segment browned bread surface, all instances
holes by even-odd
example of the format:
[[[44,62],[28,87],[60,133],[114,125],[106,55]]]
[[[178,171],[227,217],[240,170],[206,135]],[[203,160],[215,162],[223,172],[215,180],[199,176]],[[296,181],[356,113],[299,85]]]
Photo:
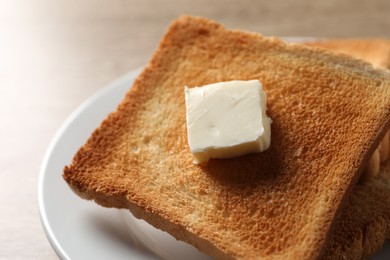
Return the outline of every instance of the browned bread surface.
[[[390,239],[390,163],[387,161],[381,166],[380,177],[369,181],[361,183],[355,187],[347,204],[336,224],[334,231],[331,237],[330,243],[325,252],[324,259],[362,259],[372,255],[381,247],[386,239]],[[308,45],[321,47],[336,52],[347,54],[367,61],[386,68],[390,68],[390,41],[383,39],[334,39],[307,43]]]
[[[114,113],[110,114],[75,156],[71,165],[65,167],[64,178],[81,197],[94,200],[101,205],[109,207],[128,208],[137,216],[216,257],[283,259],[287,258],[310,259],[321,255],[340,205],[358,179],[360,171],[387,128],[390,109],[390,74],[384,70],[375,70],[368,63],[328,52],[295,45],[287,45],[277,39],[263,37],[258,34],[226,30],[219,24],[206,19],[184,16],[172,24],[150,62]],[[246,80],[257,79],[261,81],[268,96],[268,115],[273,119],[271,146],[266,152],[225,160],[212,160],[205,166],[195,165],[187,141],[183,85],[194,86],[236,79]]]

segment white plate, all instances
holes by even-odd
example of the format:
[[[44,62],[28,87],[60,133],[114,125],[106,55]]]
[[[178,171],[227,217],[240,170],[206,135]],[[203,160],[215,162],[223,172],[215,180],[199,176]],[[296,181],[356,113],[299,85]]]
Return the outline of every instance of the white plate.
[[[107,209],[99,206],[94,203],[80,199],[69,188],[62,178],[61,174],[64,166],[70,163],[74,154],[109,112],[113,111],[140,72],[140,68],[124,76],[102,90],[82,104],[65,122],[55,136],[47,152],[41,168],[38,191],[40,216],[47,236],[56,253],[63,259],[156,259],[160,258],[171,259],[210,259],[190,245],[177,241],[166,233],[158,230],[141,220],[136,219],[126,210]],[[390,242],[372,259],[388,259],[390,252]]]

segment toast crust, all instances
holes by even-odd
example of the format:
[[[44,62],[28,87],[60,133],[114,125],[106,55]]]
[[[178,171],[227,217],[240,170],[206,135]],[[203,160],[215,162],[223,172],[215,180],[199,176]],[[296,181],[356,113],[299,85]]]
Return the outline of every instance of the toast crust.
[[[217,23],[203,18],[183,16],[172,24],[150,62],[116,110],[101,125],[77,153],[71,164],[64,169],[64,178],[77,194],[107,207],[128,208],[137,216],[189,243],[212,256],[220,258],[310,259],[319,258],[322,254],[338,211],[357,181],[365,163],[389,127],[390,105],[390,74],[384,70],[375,70],[368,63],[325,51],[294,45],[288,45],[277,39],[263,37],[258,34],[227,30]],[[183,85],[194,86],[236,79],[259,79],[267,93],[269,104],[267,114],[273,119],[271,148],[260,154],[252,154],[228,160],[212,160],[205,166],[195,165],[187,143]]]
[[[342,211],[340,216],[337,222],[329,244],[324,255],[324,259],[365,259],[369,257],[379,250],[383,245],[384,241],[390,239],[390,163],[381,166],[380,176],[365,183],[355,187],[346,206]]]

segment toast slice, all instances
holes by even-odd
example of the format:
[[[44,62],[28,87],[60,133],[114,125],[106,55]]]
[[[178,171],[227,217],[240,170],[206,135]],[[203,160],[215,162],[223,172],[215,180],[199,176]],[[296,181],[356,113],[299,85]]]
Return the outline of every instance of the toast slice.
[[[388,162],[381,166],[381,170],[379,176],[355,187],[348,202],[342,212],[337,222],[329,244],[324,255],[324,259],[365,259],[378,251],[383,245],[386,240],[390,239],[390,165]]]
[[[346,206],[338,220],[331,238],[330,243],[325,252],[324,259],[363,259],[372,255],[381,247],[386,239],[390,240],[390,165],[389,158],[380,165],[380,172],[378,177],[361,183],[355,187]],[[376,66],[380,66],[385,68],[390,69],[390,41],[383,39],[335,39],[304,43],[308,45],[325,48],[338,53],[343,53],[372,63]],[[389,139],[385,145],[390,146]]]
[[[377,67],[390,68],[390,41],[386,39],[379,38],[375,39],[337,39],[317,41],[307,42],[305,43],[306,45],[319,47],[327,49],[337,53],[341,53],[345,54],[350,55],[356,58],[368,61]]]
[[[82,198],[91,199],[105,207],[128,208],[136,216],[211,255],[220,258],[310,259],[320,257],[329,238],[335,218],[357,180],[364,165],[388,127],[390,112],[390,75],[388,71],[374,68],[368,63],[326,51],[295,45],[288,45],[277,39],[263,37],[259,34],[228,30],[218,23],[202,18],[183,16],[171,25],[151,60],[115,112],[109,115],[76,154],[71,164],[65,167],[63,176],[73,190]],[[236,79],[260,79],[268,96],[268,115],[273,119],[271,146],[267,151],[227,160],[212,160],[205,166],[195,165],[187,142],[183,85],[194,86]]]

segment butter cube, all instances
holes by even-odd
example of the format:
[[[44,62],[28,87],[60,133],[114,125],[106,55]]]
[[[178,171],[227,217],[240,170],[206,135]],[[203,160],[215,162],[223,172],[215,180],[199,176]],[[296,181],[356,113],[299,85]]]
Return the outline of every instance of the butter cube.
[[[206,162],[211,158],[229,158],[241,156],[250,153],[265,151],[270,146],[271,134],[271,120],[266,114],[266,108],[267,98],[262,86],[258,80],[250,80],[248,81],[235,81],[221,82],[203,86],[191,88],[185,87],[186,114],[187,116],[187,130],[189,146],[195,158],[196,163],[202,163]]]

